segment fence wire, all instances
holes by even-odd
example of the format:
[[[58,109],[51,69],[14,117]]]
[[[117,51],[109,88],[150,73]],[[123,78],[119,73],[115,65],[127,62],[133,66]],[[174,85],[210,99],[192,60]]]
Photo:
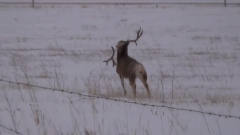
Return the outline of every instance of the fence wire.
[[[159,105],[155,104],[144,103],[135,101],[132,101],[125,99],[116,98],[108,97],[101,95],[86,94],[72,91],[65,89],[52,88],[38,85],[26,83],[24,82],[20,82],[12,81],[8,80],[0,79],[0,82],[2,82],[15,85],[20,85],[35,88],[39,88],[43,90],[60,92],[75,95],[77,95],[81,97],[93,98],[97,99],[101,99],[111,101],[124,103],[129,104],[139,105],[141,106],[157,108],[164,108],[178,111],[182,111],[194,113],[204,114],[206,115],[219,117],[237,119],[235,120],[240,120],[240,116],[224,114],[211,112],[198,110],[194,109],[187,108],[175,107],[163,104]]]
[[[201,4],[206,5],[225,5],[223,6],[230,5],[239,5],[240,3],[240,2],[239,2],[232,0],[210,0],[212,1],[206,0],[197,1],[181,0],[182,1],[176,0],[172,1],[164,0],[150,0],[146,1],[142,0],[130,0],[120,1],[98,0],[87,1],[85,0],[54,0],[50,1],[42,0],[0,0],[0,4],[31,4],[32,6],[33,7],[38,4],[56,4],[65,5],[72,4],[97,5],[156,5],[165,4],[184,5],[197,5]]]
[[[0,123],[0,128],[2,128],[9,131],[9,132],[14,133],[18,135],[23,135],[23,134],[16,130],[11,128],[9,128],[1,124]],[[1,133],[1,132],[0,131],[0,133]]]

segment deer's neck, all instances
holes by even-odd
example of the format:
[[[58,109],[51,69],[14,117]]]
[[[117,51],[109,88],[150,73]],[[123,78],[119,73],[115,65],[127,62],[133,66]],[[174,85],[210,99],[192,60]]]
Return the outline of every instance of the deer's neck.
[[[118,61],[123,57],[128,57],[128,46],[124,46],[121,51],[120,49],[117,54],[117,61]]]

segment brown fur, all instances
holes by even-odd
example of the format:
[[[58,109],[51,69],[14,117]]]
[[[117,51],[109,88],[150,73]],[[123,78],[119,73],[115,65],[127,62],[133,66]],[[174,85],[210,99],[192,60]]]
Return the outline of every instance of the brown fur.
[[[124,95],[128,94],[127,93],[124,84],[124,78],[130,79],[129,80],[130,84],[133,90],[133,93],[136,98],[136,78],[138,78],[141,80],[145,87],[147,91],[149,97],[151,96],[149,88],[147,82],[147,73],[143,65],[137,61],[133,58],[129,56],[128,55],[128,49],[129,41],[119,41],[116,47],[117,47],[117,66],[116,71],[118,74],[121,80],[121,83],[124,90]]]

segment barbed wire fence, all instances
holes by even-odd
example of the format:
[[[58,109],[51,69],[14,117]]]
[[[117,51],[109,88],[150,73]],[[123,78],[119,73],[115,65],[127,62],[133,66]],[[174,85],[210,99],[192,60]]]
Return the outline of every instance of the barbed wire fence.
[[[193,113],[198,113],[204,115],[219,117],[235,119],[236,120],[240,120],[240,116],[225,114],[218,113],[205,111],[201,110],[192,109],[188,108],[174,107],[169,105],[163,104],[160,105],[156,104],[143,103],[143,102],[129,100],[125,99],[108,97],[103,95],[86,94],[84,93],[76,92],[65,89],[52,88],[44,86],[32,84],[27,83],[23,82],[12,81],[3,79],[0,78],[0,82],[3,83],[7,83],[11,85],[19,85],[27,87],[36,88],[43,90],[55,92],[59,92],[67,94],[76,95],[82,97],[90,98],[99,99],[110,101],[123,103],[128,104],[132,104],[141,106],[146,107],[157,108],[163,108],[178,111],[183,111]],[[0,128],[2,128],[8,131],[17,135],[23,135],[23,134],[15,129],[10,128],[1,124],[0,123]]]
[[[12,133],[14,133],[18,135],[23,135],[23,134],[16,130],[5,126],[1,124],[0,123],[0,128],[2,128]],[[0,133],[1,133],[1,132],[0,131]]]
[[[164,0],[156,0],[144,1],[140,0],[140,1],[135,0],[131,0],[121,1],[120,2],[116,1],[107,1],[103,0],[99,1],[94,0],[92,1],[85,1],[81,0],[75,1],[60,0],[50,1],[33,0],[13,1],[4,0],[0,0],[0,4],[27,4],[31,5],[32,9],[36,7],[36,5],[45,4],[45,5],[50,4],[62,4],[60,5],[67,4],[77,4],[82,5],[80,4],[95,5],[156,5],[158,8],[158,5],[165,4],[179,4],[183,5],[204,4],[213,4],[224,5],[226,8],[228,4],[229,5],[240,5],[240,2],[233,1],[233,2],[230,0],[220,0],[212,1],[204,0],[200,2],[196,1],[184,1],[186,0],[178,1],[171,1],[171,2]]]
[[[218,113],[204,111],[193,109],[177,107],[169,106],[171,105],[161,104],[162,105],[157,104],[153,104],[145,103],[137,101],[129,100],[125,99],[108,97],[103,95],[101,95],[87,94],[78,92],[70,91],[66,89],[64,89],[52,88],[38,85],[26,83],[24,82],[17,82],[8,80],[0,79],[0,82],[16,85],[20,85],[34,88],[38,88],[43,90],[50,91],[60,92],[73,95],[77,95],[81,97],[93,98],[97,99],[101,99],[111,101],[124,103],[129,104],[139,105],[141,106],[157,108],[164,108],[178,111],[182,111],[194,113],[204,114],[206,115],[219,117],[230,118],[240,120],[240,116],[231,115]]]

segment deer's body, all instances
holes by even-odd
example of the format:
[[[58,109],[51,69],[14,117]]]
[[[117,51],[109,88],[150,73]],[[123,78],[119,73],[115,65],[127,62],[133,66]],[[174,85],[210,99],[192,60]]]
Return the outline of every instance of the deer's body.
[[[123,88],[125,96],[127,93],[124,84],[124,79],[128,79],[133,90],[134,97],[136,97],[136,80],[137,78],[141,80],[147,91],[149,98],[151,95],[147,82],[147,73],[143,65],[139,62],[133,58],[128,55],[128,46],[130,42],[135,42],[137,46],[137,40],[142,36],[143,32],[141,28],[137,31],[137,37],[135,40],[119,41],[117,45],[116,44],[117,52],[117,62],[115,62],[113,58],[115,51],[113,47],[112,48],[113,53],[111,57],[108,59],[104,61],[104,62],[108,63],[111,59],[113,63],[113,66],[117,65],[116,70],[121,80],[121,84]]]
[[[141,64],[140,63],[134,59],[129,56],[128,55],[128,48],[127,44],[125,45],[121,45],[123,46],[118,47],[117,54],[117,66],[116,70],[118,74],[125,78],[135,77],[135,70],[137,69],[137,65]],[[117,44],[120,45],[120,44],[121,43]]]
[[[127,41],[120,41],[116,47],[117,47],[117,66],[116,71],[118,74],[121,80],[121,83],[124,90],[124,94],[126,95],[126,90],[124,84],[124,78],[129,79],[130,84],[133,90],[133,93],[136,98],[136,78],[138,78],[141,80],[145,87],[147,91],[149,96],[150,96],[150,91],[147,82],[147,73],[143,65],[128,55],[128,48],[129,42]]]
[[[126,57],[121,57],[118,61],[117,68],[116,70],[118,74],[125,78],[132,78],[136,77],[136,73],[141,71],[143,69],[144,69],[143,65],[139,63],[139,62],[132,58],[128,56],[124,56]],[[145,73],[146,74],[145,70],[142,71]]]

